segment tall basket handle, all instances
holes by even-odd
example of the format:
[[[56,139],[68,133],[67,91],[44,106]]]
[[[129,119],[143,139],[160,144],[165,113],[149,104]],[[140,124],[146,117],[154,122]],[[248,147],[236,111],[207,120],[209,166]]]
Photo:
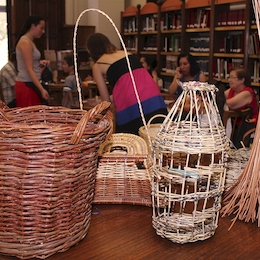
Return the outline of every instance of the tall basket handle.
[[[161,117],[166,118],[166,115],[162,114],[157,114],[155,115],[149,119],[148,123],[147,124],[148,129],[149,128],[152,121],[156,118]]]
[[[78,144],[82,137],[84,130],[86,126],[89,121],[90,120],[96,117],[96,115],[100,114],[101,113],[109,107],[111,103],[106,101],[104,101],[102,102],[87,112],[80,120],[75,129],[69,144]]]

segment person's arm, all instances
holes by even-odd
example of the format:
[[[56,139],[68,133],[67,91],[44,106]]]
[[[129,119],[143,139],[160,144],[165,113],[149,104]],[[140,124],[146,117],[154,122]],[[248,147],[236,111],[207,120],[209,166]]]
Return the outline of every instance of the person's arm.
[[[37,76],[33,68],[33,47],[31,43],[27,40],[23,39],[19,40],[21,41],[19,45],[19,49],[22,55],[23,60],[27,71],[31,79],[34,84],[39,90],[43,98],[47,100],[49,97],[49,96],[48,92],[44,89]]]
[[[180,68],[178,67],[176,68],[176,72],[175,74],[172,82],[170,86],[169,87],[169,93],[173,95],[175,94],[178,89],[179,85],[179,81],[182,76],[182,74],[180,72]]]
[[[62,105],[63,107],[67,107],[68,102],[70,98],[70,93],[72,92],[68,91],[63,91]]]
[[[226,99],[226,104],[229,108],[229,109],[233,110],[238,109],[241,107],[246,106],[246,105],[251,103],[253,98],[250,92],[248,91],[242,91],[233,97],[228,99]],[[226,91],[225,94],[226,96]]]
[[[152,73],[153,80],[154,80],[157,86],[158,86],[158,74],[156,70],[153,70]]]
[[[98,65],[98,64],[95,63],[92,68],[93,77],[97,85],[102,102],[103,101],[107,101],[111,102],[109,92],[103,75]]]

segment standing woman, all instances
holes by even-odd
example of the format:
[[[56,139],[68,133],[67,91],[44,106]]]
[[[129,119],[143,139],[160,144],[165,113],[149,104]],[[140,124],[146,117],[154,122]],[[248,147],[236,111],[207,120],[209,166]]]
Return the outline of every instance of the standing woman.
[[[182,91],[182,89],[180,85],[179,86],[179,82],[195,81],[206,82],[207,80],[207,76],[203,73],[200,70],[200,68],[194,57],[190,54],[181,53],[178,57],[177,62],[178,67],[176,68],[176,72],[173,80],[170,86],[169,87],[169,93],[172,94],[176,94],[179,96]]]
[[[15,87],[16,103],[17,107],[24,107],[42,104],[42,98],[46,100],[49,98],[49,94],[43,87],[40,81],[41,76],[40,61],[41,54],[35,45],[34,40],[41,37],[45,30],[45,22],[42,17],[38,16],[31,16],[27,18],[27,19],[20,33],[16,43],[16,50],[17,64],[18,74],[16,80]]]
[[[116,48],[109,40],[106,36],[100,33],[96,33],[91,35],[90,35],[87,41],[87,49],[94,62],[92,69],[94,79],[96,82],[102,100],[114,102],[116,114],[116,131],[137,134],[139,129],[143,124],[138,103],[129,71],[125,54],[125,52]],[[167,114],[167,111],[165,103],[155,82],[146,69],[142,65],[137,57],[129,53],[128,56],[130,62],[138,94],[142,105],[143,111],[146,121],[156,114]],[[109,83],[112,87],[112,97],[109,96],[109,92],[104,77],[108,79]],[[162,122],[164,118],[158,118],[158,122]]]

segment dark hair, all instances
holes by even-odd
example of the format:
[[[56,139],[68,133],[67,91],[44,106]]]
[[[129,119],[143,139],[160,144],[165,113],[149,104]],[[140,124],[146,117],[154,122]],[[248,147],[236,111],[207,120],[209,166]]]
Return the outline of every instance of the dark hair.
[[[16,62],[16,52],[15,51],[11,51],[9,55],[9,60],[12,62]]]
[[[29,16],[26,20],[20,32],[19,33],[18,37],[16,41],[15,46],[16,46],[19,40],[23,35],[29,31],[32,25],[33,25],[37,26],[41,21],[45,21],[44,20],[41,16],[33,15],[34,16]]]
[[[180,59],[184,57],[186,57],[188,61],[190,64],[190,74],[191,76],[195,76],[196,74],[200,72],[200,68],[195,58],[191,54],[187,53],[182,53],[180,54],[179,55],[177,61],[178,67],[179,65]]]
[[[94,33],[88,37],[86,46],[89,53],[94,62],[95,62],[104,54],[109,54],[113,53],[117,51],[117,49],[109,40],[106,36],[100,33]]]
[[[145,55],[147,56],[142,56],[145,60],[145,61],[149,67],[153,70],[155,70],[157,66],[157,60],[153,57],[149,55]]]
[[[231,71],[235,71],[238,79],[240,79],[240,80],[244,78],[244,85],[246,86],[250,86],[251,84],[251,78],[249,70],[242,67],[233,67],[235,68],[231,68],[229,72],[230,73]]]
[[[74,66],[74,56],[72,55],[67,55],[69,56],[65,56],[64,59],[67,63],[69,67],[70,66]]]

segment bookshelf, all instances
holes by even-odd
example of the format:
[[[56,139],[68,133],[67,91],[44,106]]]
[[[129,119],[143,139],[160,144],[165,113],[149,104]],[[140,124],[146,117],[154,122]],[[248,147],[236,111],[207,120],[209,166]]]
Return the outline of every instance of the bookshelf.
[[[161,35],[160,63],[159,61],[161,74],[163,76],[168,76],[172,77],[174,75],[177,64],[177,57],[181,50],[181,33],[182,29],[181,10],[181,1],[177,0],[170,0],[172,1],[167,1],[162,4],[161,9],[161,20],[160,25]]]
[[[138,50],[138,38],[140,30],[139,27],[139,23],[140,5],[136,6],[138,7],[132,6],[130,6],[125,9],[121,14],[122,19],[121,26],[122,37],[124,41],[127,50],[132,53],[136,54]]]
[[[153,55],[157,56],[158,48],[158,41],[157,43],[158,35],[158,31],[159,27],[158,20],[158,5],[152,2],[149,2],[143,6],[140,10],[140,33],[139,37],[140,43],[140,55]]]
[[[199,0],[197,1],[188,1],[185,3],[186,17],[186,24],[185,35],[187,44],[186,51],[192,54],[196,59],[205,75],[209,76],[209,67],[210,45],[210,27],[211,5],[211,0]]]
[[[158,61],[158,71],[163,79],[172,79],[176,65],[176,58],[180,52],[190,52],[198,61],[202,70],[208,75],[210,83],[216,80],[227,84],[228,71],[229,67],[233,66],[242,65],[250,70],[252,74],[252,86],[256,87],[260,87],[259,78],[260,58],[259,60],[260,48],[259,39],[251,0],[187,0],[167,0],[165,1],[158,1],[157,4],[149,2],[142,7],[138,18],[139,24],[139,40],[138,47],[136,52],[139,57],[145,54],[154,55]]]

